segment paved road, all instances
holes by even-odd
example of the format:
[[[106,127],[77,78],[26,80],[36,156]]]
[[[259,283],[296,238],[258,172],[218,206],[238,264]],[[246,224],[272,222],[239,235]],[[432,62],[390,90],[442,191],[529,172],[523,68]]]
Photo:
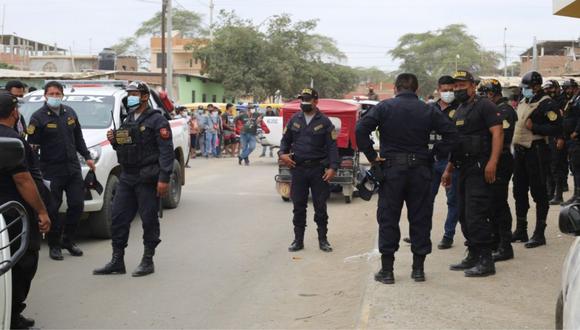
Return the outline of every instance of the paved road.
[[[379,285],[372,280],[372,273],[377,270],[379,261],[375,258],[368,261],[366,256],[376,244],[375,201],[368,203],[358,199],[348,206],[338,195],[330,202],[329,211],[331,219],[329,238],[335,249],[334,253],[326,254],[318,250],[314,224],[309,219],[305,251],[291,255],[286,249],[292,239],[291,205],[281,201],[274,188],[275,161],[268,159],[255,159],[251,167],[241,167],[232,159],[196,159],[188,171],[180,208],[166,212],[162,224],[162,241],[155,259],[157,271],[153,276],[133,279],[130,275],[99,277],[92,276],[92,269],[105,263],[110,257],[110,242],[86,239],[81,243],[86,255],[81,258],[66,257],[62,262],[51,261],[43,248],[39,272],[34,282],[26,314],[37,319],[39,327],[48,328],[280,328],[289,329],[356,328],[552,328],[554,304],[558,291],[561,264],[571,239],[558,233],[556,227],[557,207],[550,210],[548,245],[532,251],[516,246],[516,260],[497,265],[498,275],[484,279],[466,279],[459,273],[447,271],[448,264],[462,259],[461,241],[451,250],[434,252],[426,262],[428,282],[417,284],[409,278],[411,255],[407,244],[402,244],[395,266],[397,282],[395,286]],[[138,264],[142,250],[140,221],[136,218],[126,258],[129,273]],[[435,244],[441,236],[445,211],[445,194],[438,194],[432,237]],[[403,233],[409,231],[404,213],[401,228]]]
[[[335,249],[335,253],[327,254],[318,250],[314,222],[307,228],[306,249],[298,254],[288,254],[287,247],[292,240],[291,205],[282,201],[276,192],[273,180],[277,167],[272,159],[258,159],[249,167],[241,167],[232,159],[196,159],[187,171],[187,182],[179,208],[165,212],[162,224],[162,241],[155,259],[157,273],[143,278],[133,278],[129,275],[98,277],[92,275],[92,269],[110,259],[110,242],[88,239],[80,243],[86,255],[78,259],[66,255],[63,262],[49,260],[46,247],[42,250],[39,272],[33,284],[27,315],[34,317],[42,328],[352,328],[358,322],[360,305],[371,265],[363,263],[345,263],[343,258],[366,252],[372,247],[375,228],[371,204],[358,200],[347,206],[339,195],[330,203],[331,220],[329,238]],[[133,224],[126,262],[129,273],[138,264],[142,250],[140,220],[136,219]]]

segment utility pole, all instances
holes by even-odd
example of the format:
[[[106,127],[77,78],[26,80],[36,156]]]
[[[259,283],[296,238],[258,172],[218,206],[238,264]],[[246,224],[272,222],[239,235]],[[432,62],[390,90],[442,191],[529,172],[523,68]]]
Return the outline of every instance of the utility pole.
[[[173,51],[172,34],[173,30],[172,21],[173,15],[172,4],[172,0],[167,0],[167,32],[168,34],[167,45],[167,94],[169,99],[173,99]]]
[[[508,61],[507,56],[507,50],[506,37],[507,27],[505,27],[504,30],[504,77],[507,77],[508,64],[507,61]]]
[[[209,3],[210,16],[209,17],[209,26],[210,40],[213,40],[213,25],[214,7],[214,0],[210,0]]]
[[[537,39],[534,35],[533,44],[533,51],[532,66],[532,70],[537,71],[538,71],[538,56],[537,43]]]
[[[4,35],[5,18],[6,8],[6,4],[3,4],[2,10],[2,14],[1,29],[0,35]],[[5,52],[5,46],[3,42],[2,43],[2,52]]]
[[[167,0],[162,0],[161,27],[161,63],[156,63],[161,66],[161,79],[162,83],[161,84],[162,90],[166,90],[166,78],[165,73],[166,63],[165,58],[166,60],[165,39],[166,16],[166,7]]]

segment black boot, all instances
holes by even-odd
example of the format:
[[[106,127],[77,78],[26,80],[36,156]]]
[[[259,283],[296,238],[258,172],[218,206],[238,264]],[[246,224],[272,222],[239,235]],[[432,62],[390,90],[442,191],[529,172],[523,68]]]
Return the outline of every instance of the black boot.
[[[411,278],[415,280],[415,282],[425,282],[424,263],[426,256],[424,255],[420,255],[414,254],[413,257],[413,262],[412,269]]]
[[[318,228],[317,231],[318,232],[319,246],[320,250],[324,251],[325,252],[332,252],[333,250],[330,244],[327,239],[327,228]]]
[[[381,262],[382,266],[380,271],[376,273],[374,277],[376,281],[380,282],[384,284],[394,284],[395,282],[393,270],[394,256],[382,254],[381,257]]]
[[[83,256],[83,251],[71,240],[65,237],[63,240],[61,247],[65,249],[73,256]]]
[[[571,196],[571,198],[561,204],[562,206],[566,206],[574,203],[580,201],[580,188],[576,188],[575,187],[573,196]]]
[[[478,256],[474,248],[470,247],[468,247],[466,257],[459,263],[450,265],[450,270],[457,271],[461,270],[465,270],[473,267],[477,264],[478,260]]]
[[[446,236],[443,236],[442,240],[440,242],[437,247],[441,250],[444,249],[448,249],[452,247],[453,243],[453,238],[450,238]]]
[[[526,217],[517,217],[516,229],[517,230],[513,232],[512,237],[512,242],[516,242],[519,241],[523,243],[527,242],[529,240],[527,230],[527,221]]]
[[[148,275],[154,273],[154,268],[153,257],[155,253],[155,248],[145,247],[143,256],[141,262],[132,274],[133,277],[139,277]]]
[[[305,228],[294,227],[295,238],[294,240],[291,244],[288,249],[289,252],[295,252],[304,249],[304,236]]]
[[[487,248],[480,249],[480,254],[478,262],[475,266],[471,268],[464,271],[466,277],[484,277],[496,274],[495,273],[495,266],[492,257],[491,249]]]
[[[509,260],[514,258],[514,254],[513,249],[511,245],[511,243],[504,243],[506,244],[501,244],[497,251],[492,254],[493,261],[496,262]]]
[[[544,233],[545,232],[546,224],[546,220],[542,219],[538,219],[536,225],[536,227],[533,234],[531,238],[528,242],[526,242],[524,246],[527,248],[535,248],[544,245],[546,245],[546,241]]]
[[[113,250],[112,257],[111,261],[101,268],[95,269],[93,272],[94,275],[98,275],[121,274],[125,274],[126,270],[124,260],[124,249],[114,247]]]
[[[555,191],[553,197],[549,202],[550,205],[560,205],[562,202],[563,204],[563,195],[562,197],[563,191],[562,187],[560,184],[556,184],[555,189]]]
[[[56,260],[62,260],[64,259],[62,253],[62,251],[60,245],[58,246],[49,246],[49,255],[51,259]]]

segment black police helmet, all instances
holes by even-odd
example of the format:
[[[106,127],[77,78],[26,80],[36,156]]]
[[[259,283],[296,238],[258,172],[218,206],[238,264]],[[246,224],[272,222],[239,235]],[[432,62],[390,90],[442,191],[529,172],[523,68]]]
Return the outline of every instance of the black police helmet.
[[[371,171],[367,170],[362,179],[360,183],[356,185],[359,193],[360,198],[366,201],[370,201],[373,194],[377,192],[379,188],[379,184],[374,177]]]
[[[569,234],[580,234],[580,204],[574,203],[562,208],[559,215],[559,228],[561,232]]]
[[[562,87],[563,89],[568,88],[576,88],[578,87],[578,83],[573,79],[568,79],[563,82]]]
[[[478,92],[482,93],[486,93],[490,92],[496,95],[501,94],[502,92],[502,87],[500,82],[496,79],[486,79],[482,81],[481,82],[478,88]]]
[[[144,94],[148,94],[150,93],[149,86],[145,83],[141,81],[133,81],[125,89],[127,92],[136,91],[140,92]]]
[[[521,85],[526,85],[532,87],[530,86],[542,85],[543,81],[541,74],[535,71],[530,71],[523,76],[521,81]]]

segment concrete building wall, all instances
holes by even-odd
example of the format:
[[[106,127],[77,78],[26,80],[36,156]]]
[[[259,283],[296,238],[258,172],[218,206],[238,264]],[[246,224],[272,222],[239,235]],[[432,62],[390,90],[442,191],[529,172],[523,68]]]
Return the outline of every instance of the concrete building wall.
[[[559,76],[567,74],[580,72],[580,60],[573,61],[572,57],[562,56],[551,56],[547,55],[538,57],[538,72],[545,76]],[[524,73],[532,70],[532,60],[524,58],[521,63],[521,72]]]
[[[206,79],[192,77],[180,76],[175,78],[178,85],[178,93],[175,94],[178,102],[182,104],[198,102],[211,102],[220,103],[224,102],[225,90],[222,84],[210,81]]]

